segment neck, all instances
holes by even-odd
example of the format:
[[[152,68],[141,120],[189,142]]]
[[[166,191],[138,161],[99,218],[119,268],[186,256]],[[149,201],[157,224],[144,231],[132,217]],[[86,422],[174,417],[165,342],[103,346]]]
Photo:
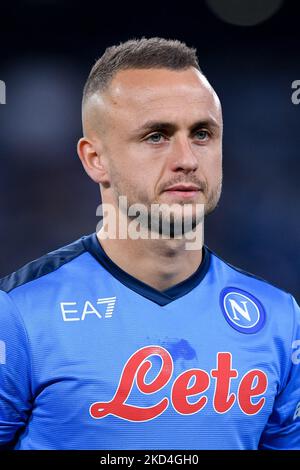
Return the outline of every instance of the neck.
[[[117,238],[115,239],[103,237],[103,228],[97,234],[99,240],[104,250],[111,260],[126,272],[143,282],[160,291],[165,290],[183,281],[193,274],[198,268],[202,260],[202,251],[199,246],[198,249],[187,250],[186,247],[187,240],[183,237],[180,239],[151,239],[150,235],[147,239],[132,239],[128,237],[124,239]]]

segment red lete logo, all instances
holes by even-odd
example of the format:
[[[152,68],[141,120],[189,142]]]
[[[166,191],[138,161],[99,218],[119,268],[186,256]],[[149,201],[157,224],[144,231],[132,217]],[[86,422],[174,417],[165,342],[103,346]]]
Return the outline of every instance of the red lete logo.
[[[265,397],[260,397],[266,392],[268,384],[267,375],[262,370],[253,369],[244,374],[240,381],[237,394],[231,392],[231,380],[238,378],[238,371],[232,367],[232,356],[230,352],[220,352],[217,354],[216,367],[209,372],[202,369],[189,369],[180,374],[173,383],[171,391],[171,403],[176,412],[183,415],[193,414],[199,412],[206,406],[208,399],[205,393],[211,385],[211,378],[214,379],[214,386],[213,407],[216,412],[222,414],[228,412],[236,402],[244,414],[255,415],[261,410],[265,403]],[[90,415],[97,420],[108,415],[113,415],[128,421],[140,422],[152,420],[162,414],[169,407],[169,398],[165,397],[159,402],[153,406],[147,407],[141,407],[126,404],[135,380],[138,389],[145,394],[151,394],[164,388],[172,377],[174,367],[172,358],[169,352],[163,347],[153,345],[144,347],[135,352],[128,360],[123,369],[116,392],[111,401],[93,403],[90,408]],[[145,383],[145,378],[152,365],[148,358],[153,355],[158,355],[162,360],[162,365],[156,377],[149,383]],[[196,402],[190,403],[187,398],[198,394],[202,394]],[[253,403],[254,397],[259,398]],[[190,384],[193,378],[193,385]]]

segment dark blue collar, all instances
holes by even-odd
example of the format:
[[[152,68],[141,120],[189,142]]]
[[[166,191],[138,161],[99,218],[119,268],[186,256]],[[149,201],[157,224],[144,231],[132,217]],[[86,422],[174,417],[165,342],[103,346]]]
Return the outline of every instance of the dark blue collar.
[[[102,264],[101,265],[117,279],[126,286],[132,290],[154,302],[162,306],[166,305],[175,300],[185,295],[197,286],[202,280],[208,271],[210,264],[210,252],[204,245],[203,250],[203,254],[202,261],[196,271],[189,277],[183,281],[163,291],[160,291],[152,287],[132,276],[123,270],[108,257],[101,245],[97,237],[96,233],[94,233],[81,239],[87,251]]]

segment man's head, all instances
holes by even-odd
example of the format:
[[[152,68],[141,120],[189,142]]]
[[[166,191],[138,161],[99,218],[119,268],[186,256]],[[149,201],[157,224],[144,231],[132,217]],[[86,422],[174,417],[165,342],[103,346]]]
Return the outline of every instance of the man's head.
[[[86,171],[93,180],[100,184],[102,201],[117,206],[119,195],[127,196],[128,204],[141,203],[150,208],[151,204],[205,204],[205,213],[211,212],[218,202],[221,190],[222,172],[222,117],[220,103],[216,94],[200,70],[195,50],[187,47],[184,43],[158,38],[144,39],[133,40],[108,48],[92,69],[84,89],[82,112],[84,136],[78,143],[78,152]]]

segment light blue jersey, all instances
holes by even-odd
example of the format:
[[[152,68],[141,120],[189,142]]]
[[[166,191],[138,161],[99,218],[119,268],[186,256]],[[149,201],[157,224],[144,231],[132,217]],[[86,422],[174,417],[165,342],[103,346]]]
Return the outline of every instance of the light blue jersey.
[[[96,237],[92,234],[35,261],[0,281],[0,447],[19,449],[106,449],[300,449],[300,312],[292,296],[227,264],[205,247],[202,262],[197,271],[186,280],[162,292],[150,287],[123,271],[107,257]]]

